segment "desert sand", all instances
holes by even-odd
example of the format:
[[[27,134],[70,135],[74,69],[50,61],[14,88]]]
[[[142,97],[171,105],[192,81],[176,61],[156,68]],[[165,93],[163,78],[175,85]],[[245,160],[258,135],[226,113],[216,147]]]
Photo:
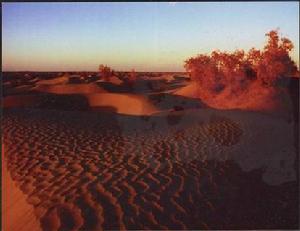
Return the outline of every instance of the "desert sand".
[[[22,231],[31,230],[41,230],[40,224],[35,215],[34,214],[34,207],[26,201],[26,195],[16,186],[16,182],[13,181],[8,170],[7,171],[6,161],[4,155],[2,157],[2,187],[1,185],[2,191],[2,230],[18,231],[24,230]],[[5,151],[3,145],[2,146],[2,155]]]
[[[154,96],[123,93],[102,92],[101,88],[90,88],[82,90],[79,84],[74,95],[69,87],[62,87],[54,93],[46,92],[47,96],[40,96],[41,92],[5,97],[4,101],[3,126],[4,162],[17,188],[22,191],[17,198],[23,198],[21,207],[29,211],[20,218],[20,224],[33,214],[42,230],[81,230],[174,229],[282,229],[298,227],[298,182],[296,165],[297,155],[295,144],[295,122],[270,114],[237,110],[218,110],[210,108],[186,96],[169,94],[164,91]],[[15,103],[17,98],[21,100],[24,95],[31,97],[33,101],[21,106]],[[80,106],[86,101],[86,106],[75,110],[63,104],[68,101]],[[47,97],[56,102],[47,107],[40,102]],[[13,229],[18,230],[18,222]]]
[[[48,84],[42,85],[38,85],[32,89],[36,90],[40,92],[52,93],[57,94],[82,94],[97,93],[101,93],[106,92],[105,90],[99,87],[95,84],[93,83],[89,83],[91,84],[64,84],[52,85]]]
[[[67,75],[63,76],[47,80],[41,80],[37,81],[37,83],[35,84],[40,85],[51,85],[64,84],[68,82],[69,78],[69,77],[70,76]]]
[[[174,92],[175,95],[179,95],[188,97],[193,98],[199,98],[198,88],[197,83],[192,83],[184,87],[180,88],[175,91]]]

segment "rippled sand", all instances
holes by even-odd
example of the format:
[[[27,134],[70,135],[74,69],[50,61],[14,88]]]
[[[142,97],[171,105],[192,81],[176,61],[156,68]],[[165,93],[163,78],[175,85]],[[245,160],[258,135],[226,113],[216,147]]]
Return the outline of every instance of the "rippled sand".
[[[1,193],[2,211],[1,216],[2,214],[2,230],[17,231],[37,230],[35,231],[41,230],[39,222],[36,218],[34,214],[34,209],[26,200],[26,195],[16,186],[14,181],[11,178],[10,174],[7,169],[6,163],[4,160],[2,163],[2,173],[1,177],[2,181]],[[4,152],[4,148],[2,144],[2,155]]]
[[[27,202],[34,207],[34,214],[39,221],[43,230],[162,229],[245,229],[298,228],[298,183],[295,170],[296,152],[294,145],[293,125],[283,120],[258,113],[240,112],[223,112],[207,109],[196,110],[191,113],[184,111],[148,116],[128,116],[111,113],[100,113],[31,109],[5,109],[3,116],[3,138],[7,166],[12,178],[27,197]]]

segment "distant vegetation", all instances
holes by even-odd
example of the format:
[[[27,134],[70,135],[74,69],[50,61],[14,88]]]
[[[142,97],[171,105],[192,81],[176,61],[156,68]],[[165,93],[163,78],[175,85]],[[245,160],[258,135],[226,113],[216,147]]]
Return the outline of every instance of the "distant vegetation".
[[[132,83],[136,81],[137,80],[137,76],[135,71],[136,70],[132,69],[129,75],[129,82]]]
[[[295,76],[298,70],[296,65],[289,55],[289,53],[294,47],[291,41],[287,38],[280,38],[277,30],[273,30],[266,34],[268,40],[263,50],[251,49],[247,52],[243,50],[237,50],[231,53],[226,52],[222,52],[218,50],[214,51],[209,55],[201,54],[196,57],[192,57],[185,62],[185,68],[190,74],[193,81],[197,83],[199,87],[198,91],[199,97],[212,106],[219,108],[245,108],[250,107],[256,103],[267,103],[266,100],[274,96],[274,86],[279,79]],[[254,101],[259,100],[259,102]]]
[[[110,77],[114,75],[114,71],[109,67],[105,65],[101,65],[103,64],[99,65],[99,71],[102,79],[106,81],[109,81]]]

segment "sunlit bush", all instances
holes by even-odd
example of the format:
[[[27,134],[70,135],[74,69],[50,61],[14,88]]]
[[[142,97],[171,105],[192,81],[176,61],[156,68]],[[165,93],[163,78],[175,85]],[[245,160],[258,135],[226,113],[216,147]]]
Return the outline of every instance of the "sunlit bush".
[[[222,52],[218,50],[214,51],[209,55],[205,54],[201,54],[196,57],[192,57],[185,62],[185,68],[190,73],[191,79],[197,83],[199,87],[199,97],[213,106],[220,108],[241,108],[248,107],[252,100],[257,100],[264,101],[267,97],[271,98],[275,95],[273,87],[277,80],[281,78],[285,78],[290,76],[297,72],[297,68],[294,62],[288,54],[293,48],[292,42],[286,38],[279,38],[278,31],[273,30],[266,34],[268,38],[267,43],[262,51],[253,48],[246,52],[242,50],[237,50],[231,53],[227,52]]]
[[[101,64],[99,67],[99,70],[101,78],[106,81],[109,81],[111,76],[113,76],[114,73],[112,69],[109,67],[105,65],[105,66]]]
[[[136,69],[132,69],[129,75],[129,82],[132,83],[136,81],[137,80],[137,76],[135,70]]]

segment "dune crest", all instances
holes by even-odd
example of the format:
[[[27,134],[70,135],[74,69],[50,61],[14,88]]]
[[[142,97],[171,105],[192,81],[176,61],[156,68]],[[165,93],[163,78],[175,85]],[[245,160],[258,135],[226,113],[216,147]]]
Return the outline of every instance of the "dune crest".
[[[84,94],[97,93],[101,93],[106,92],[106,91],[94,83],[91,83],[87,84],[73,84],[53,85],[39,85],[34,88],[36,90],[42,92],[58,94]]]
[[[238,109],[252,111],[272,112],[286,116],[288,116],[288,113],[292,110],[291,105],[292,101],[286,92],[282,91],[277,93],[276,90],[271,88],[264,88],[258,85],[257,83],[253,83],[249,88],[249,90],[244,92],[237,97],[233,96],[229,91],[223,90],[225,91],[212,97],[200,93],[199,84],[195,82],[193,82],[188,85],[177,90],[172,94],[192,98],[197,98],[207,105],[213,108],[220,109]]]
[[[115,108],[117,113],[123,114],[134,115],[149,115],[158,112],[154,105],[151,104],[145,97],[132,94],[128,94],[108,93],[103,93],[99,94],[89,94],[85,96],[87,97],[90,107],[96,107],[107,106]]]
[[[64,84],[68,83],[69,79],[69,76],[67,75],[63,75],[65,76],[53,78],[48,80],[40,80],[35,83],[38,85],[49,85]]]
[[[182,87],[172,93],[175,95],[176,95],[192,98],[199,98],[199,94],[198,90],[199,88],[197,83],[193,82],[191,83],[186,86]]]
[[[110,76],[109,82],[110,82],[117,85],[120,85],[124,82],[118,78],[119,77],[113,76],[111,78]]]

